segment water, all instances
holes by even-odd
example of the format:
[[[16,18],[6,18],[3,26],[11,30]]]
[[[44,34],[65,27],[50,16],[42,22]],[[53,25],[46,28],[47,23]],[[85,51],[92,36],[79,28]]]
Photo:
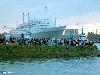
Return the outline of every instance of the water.
[[[73,59],[69,60],[64,60],[60,59],[60,60],[55,59],[49,60],[35,60],[34,62],[34,60],[30,62],[16,62],[12,63],[8,62],[0,62],[0,75],[100,75],[100,58],[91,58],[89,59],[83,58],[79,59],[77,59],[71,60]]]

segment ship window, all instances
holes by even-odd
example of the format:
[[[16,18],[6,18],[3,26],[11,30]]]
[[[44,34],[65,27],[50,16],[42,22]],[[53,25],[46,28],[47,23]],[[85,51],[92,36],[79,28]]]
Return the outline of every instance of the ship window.
[[[44,24],[43,26],[45,26]]]
[[[35,25],[37,24],[33,24],[31,25]]]
[[[24,28],[22,25],[20,28]]]
[[[41,24],[41,21],[36,22],[39,24]]]
[[[49,22],[46,23],[49,24]]]

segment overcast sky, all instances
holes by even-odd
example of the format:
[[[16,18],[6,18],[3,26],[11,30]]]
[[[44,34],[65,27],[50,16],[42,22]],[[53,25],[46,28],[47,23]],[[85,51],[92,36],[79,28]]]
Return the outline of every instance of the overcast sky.
[[[44,17],[44,8],[46,4],[47,6],[47,16],[53,18],[57,18],[57,23],[61,25],[64,25],[76,23],[99,23],[100,21],[100,0],[0,0],[0,25],[4,26],[5,25],[7,26],[16,25],[16,20],[18,25],[20,23],[22,22],[22,13],[25,12],[27,18],[27,13],[30,12],[30,16],[32,16],[29,18],[40,17]]]

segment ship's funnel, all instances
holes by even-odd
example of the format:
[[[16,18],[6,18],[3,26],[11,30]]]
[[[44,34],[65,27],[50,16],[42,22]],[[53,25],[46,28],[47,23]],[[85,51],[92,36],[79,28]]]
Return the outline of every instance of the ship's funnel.
[[[24,18],[25,14],[23,12],[23,25],[24,23]]]
[[[47,13],[46,15],[47,9],[47,5],[45,5],[45,19],[47,15]]]
[[[29,12],[28,14],[28,23],[29,21]]]
[[[84,34],[83,29],[83,25],[82,28],[82,34]]]
[[[56,25],[56,17],[55,19],[55,27]]]

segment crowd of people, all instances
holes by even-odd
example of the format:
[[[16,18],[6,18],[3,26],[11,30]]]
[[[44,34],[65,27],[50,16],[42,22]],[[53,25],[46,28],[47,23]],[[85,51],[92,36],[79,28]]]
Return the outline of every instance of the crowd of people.
[[[53,39],[49,38],[41,38],[43,39],[29,38],[20,37],[18,38],[10,37],[8,41],[5,37],[4,37],[0,39],[0,45],[1,43],[6,44],[13,44],[26,45],[44,45],[42,44],[47,45],[56,45],[69,46],[67,45],[74,46],[87,45],[93,45],[93,42],[89,41],[76,40],[70,39],[59,39],[51,38]]]

